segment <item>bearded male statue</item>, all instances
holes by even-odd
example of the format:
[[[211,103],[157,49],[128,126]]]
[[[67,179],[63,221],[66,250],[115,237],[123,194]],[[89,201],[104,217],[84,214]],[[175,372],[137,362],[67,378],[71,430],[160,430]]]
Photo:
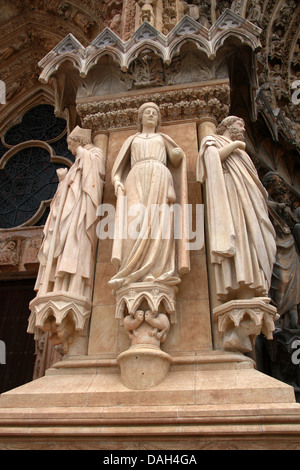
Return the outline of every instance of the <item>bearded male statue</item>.
[[[276,254],[275,231],[268,215],[267,199],[268,195],[258,176],[255,166],[246,152],[244,139],[245,125],[243,119],[233,116],[229,116],[223,120],[217,129],[217,134],[205,137],[201,143],[197,167],[197,180],[206,185],[209,240],[211,259],[214,269],[218,299],[224,302],[239,299],[250,299],[256,297],[268,297],[273,266]]]

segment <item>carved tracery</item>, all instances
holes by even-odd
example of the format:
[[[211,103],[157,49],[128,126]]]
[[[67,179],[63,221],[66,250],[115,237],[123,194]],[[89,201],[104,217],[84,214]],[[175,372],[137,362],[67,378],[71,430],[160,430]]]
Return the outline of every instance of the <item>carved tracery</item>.
[[[0,225],[1,229],[27,225],[42,225],[45,221],[44,214],[57,188],[58,180],[56,170],[62,167],[67,168],[71,165],[70,156],[66,143],[66,120],[55,118],[52,106],[41,105],[25,113],[21,121],[7,130],[2,140],[2,156],[0,164],[1,193]]]

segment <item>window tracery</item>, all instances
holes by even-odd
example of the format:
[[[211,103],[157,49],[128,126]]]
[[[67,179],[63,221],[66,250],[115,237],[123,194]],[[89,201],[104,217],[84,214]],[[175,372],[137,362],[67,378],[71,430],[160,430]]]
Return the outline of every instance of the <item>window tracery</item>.
[[[63,167],[70,167],[74,157],[68,149],[66,139],[67,135],[66,120],[55,117],[53,106],[42,104],[27,111],[20,122],[14,125],[2,136],[0,144],[0,229],[5,229],[23,226],[43,225],[47,217],[50,203],[57,189],[58,181],[56,170]]]

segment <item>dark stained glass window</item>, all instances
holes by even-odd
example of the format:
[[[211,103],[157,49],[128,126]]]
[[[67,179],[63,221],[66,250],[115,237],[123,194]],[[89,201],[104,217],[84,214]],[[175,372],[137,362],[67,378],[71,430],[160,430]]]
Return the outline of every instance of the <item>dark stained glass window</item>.
[[[8,148],[3,145],[1,141],[0,139],[0,160],[1,158],[4,154],[5,153],[7,152]]]
[[[2,171],[0,171],[0,228],[6,228],[15,227],[21,225],[34,216],[38,209],[42,201],[46,201],[53,198],[57,188],[58,180],[56,173],[56,169],[64,166],[51,163],[49,153],[45,149],[37,147],[30,147],[22,150],[13,156],[7,163]]]
[[[22,225],[34,218],[32,225],[44,225],[50,209],[45,206],[39,217],[34,217],[38,210],[42,202],[51,200],[56,192],[58,181],[56,169],[67,166],[61,158],[51,159],[51,155],[46,146],[38,142],[47,142],[52,148],[56,157],[63,157],[73,162],[74,158],[67,146],[66,121],[54,115],[54,108],[49,105],[39,105],[27,112],[23,117],[21,122],[10,128],[2,138],[0,149],[0,163],[8,150],[13,153],[0,168],[0,228],[10,228]],[[18,146],[14,152],[14,145],[23,144]],[[28,141],[35,141],[34,145]]]
[[[5,135],[5,143],[8,145],[15,145],[28,140],[34,140],[49,141],[56,138],[63,133],[66,127],[66,121],[60,118],[56,118],[53,111],[53,107],[49,105],[39,105],[27,112],[20,123],[12,127]]]

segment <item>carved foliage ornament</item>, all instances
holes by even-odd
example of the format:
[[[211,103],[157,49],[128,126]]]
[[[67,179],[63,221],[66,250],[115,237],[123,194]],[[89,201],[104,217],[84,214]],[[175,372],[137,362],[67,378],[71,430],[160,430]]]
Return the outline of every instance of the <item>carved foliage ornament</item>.
[[[84,127],[94,130],[107,129],[122,127],[134,126],[137,119],[137,112],[140,105],[146,101],[155,101],[160,107],[163,122],[165,122],[191,118],[209,116],[220,122],[228,114],[230,89],[227,80],[220,84],[195,88],[187,88],[179,90],[173,90],[149,94],[137,95],[134,97],[126,97],[118,99],[87,103],[78,103],[77,110]]]

